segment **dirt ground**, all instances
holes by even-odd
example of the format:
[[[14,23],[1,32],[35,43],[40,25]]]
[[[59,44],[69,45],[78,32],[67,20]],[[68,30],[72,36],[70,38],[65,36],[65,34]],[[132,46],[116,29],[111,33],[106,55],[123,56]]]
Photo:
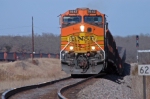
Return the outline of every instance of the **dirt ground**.
[[[36,84],[44,82],[51,81],[57,79],[63,78],[71,75],[67,75],[65,72],[61,71],[60,61],[58,59],[54,59],[50,58],[51,59],[45,58],[38,58],[40,59],[35,59],[34,64],[31,59],[21,61],[9,62],[1,62],[0,65],[0,93],[1,93],[9,89],[14,88],[15,88],[28,85]]]

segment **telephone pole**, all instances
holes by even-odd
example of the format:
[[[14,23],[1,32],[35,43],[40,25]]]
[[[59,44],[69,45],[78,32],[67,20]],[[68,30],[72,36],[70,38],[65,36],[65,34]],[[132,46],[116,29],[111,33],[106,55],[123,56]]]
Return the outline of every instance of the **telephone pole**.
[[[34,49],[34,35],[33,22],[33,15],[32,18],[32,61],[34,57],[34,52],[35,54]]]

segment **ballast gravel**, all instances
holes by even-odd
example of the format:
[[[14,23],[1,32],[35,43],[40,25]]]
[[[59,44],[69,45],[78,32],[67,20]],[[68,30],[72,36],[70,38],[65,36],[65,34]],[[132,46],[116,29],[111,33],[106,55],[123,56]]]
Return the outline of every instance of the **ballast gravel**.
[[[100,79],[93,84],[89,86],[88,86],[80,91],[77,95],[78,99],[142,99],[143,97],[143,92],[142,94],[143,89],[142,84],[142,77],[138,76],[137,72],[137,68],[135,64],[125,64],[126,67],[125,68],[124,76],[111,75],[107,75],[103,78],[97,78]]]

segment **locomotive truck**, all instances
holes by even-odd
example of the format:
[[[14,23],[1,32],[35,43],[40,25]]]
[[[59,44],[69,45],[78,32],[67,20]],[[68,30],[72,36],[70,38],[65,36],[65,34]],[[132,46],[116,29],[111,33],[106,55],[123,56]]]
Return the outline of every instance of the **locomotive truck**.
[[[87,8],[78,8],[74,10],[69,10],[62,14],[60,14],[59,21],[60,19],[61,30],[61,34],[60,38],[61,40],[60,45],[61,43],[60,56],[62,70],[69,74],[74,75],[95,74],[102,73],[100,72],[113,73],[117,73],[118,75],[122,75],[124,68],[124,63],[126,56],[126,52],[125,48],[116,46],[116,43],[108,27],[108,22],[107,22],[105,14],[102,13],[97,10],[95,10]]]

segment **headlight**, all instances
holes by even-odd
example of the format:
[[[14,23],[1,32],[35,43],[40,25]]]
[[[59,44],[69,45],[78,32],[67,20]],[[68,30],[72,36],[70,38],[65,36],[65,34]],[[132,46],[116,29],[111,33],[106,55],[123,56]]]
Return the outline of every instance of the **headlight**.
[[[95,50],[95,46],[91,46],[91,49],[94,50]]]
[[[70,46],[70,50],[73,50],[73,46]]]
[[[62,57],[63,56],[66,54],[62,53]]]
[[[80,27],[81,32],[84,32],[84,26],[82,24]]]

